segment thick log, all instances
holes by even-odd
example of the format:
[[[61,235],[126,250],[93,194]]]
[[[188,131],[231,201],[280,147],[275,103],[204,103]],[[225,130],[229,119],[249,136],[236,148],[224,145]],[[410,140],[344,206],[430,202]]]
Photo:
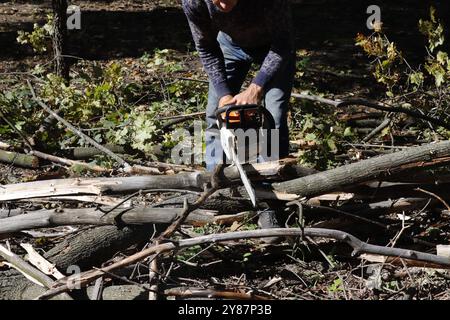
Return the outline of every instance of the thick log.
[[[450,163],[450,141],[440,142],[441,143],[432,144],[411,148],[395,153],[380,156],[343,166],[338,168],[288,181],[272,184],[273,190],[284,193],[297,194],[303,197],[310,197],[335,191],[369,181],[382,180],[392,175],[402,172],[415,170],[435,166],[441,166]]]
[[[126,249],[131,246],[145,241],[154,231],[152,227],[145,226],[139,227],[126,227],[122,229],[111,226],[104,226],[85,230],[75,235],[68,237],[46,253],[44,257],[52,263],[64,274],[70,274],[68,267],[78,267],[82,270],[86,270],[94,266],[99,266],[119,252]],[[33,284],[22,276],[23,275],[14,270],[0,271],[0,300],[14,300],[33,299],[39,295],[45,289]]]
[[[1,209],[0,212],[0,219],[12,217],[25,213],[25,210],[21,208],[17,208],[19,209]]]
[[[160,224],[169,224],[173,222],[180,216],[183,211],[181,208],[175,208],[167,209],[163,208],[137,207],[139,208],[125,209],[121,208],[115,209],[106,215],[101,211],[92,208],[53,210],[40,210],[21,215],[1,219],[0,230],[0,234],[4,234],[39,228],[46,228],[59,226],[86,225],[116,225],[115,217],[123,212],[119,219],[119,223],[127,225]],[[213,213],[205,210],[195,210],[189,216],[186,222],[191,225],[200,226],[211,223],[226,221],[230,220],[228,216],[223,220],[221,216],[217,216]],[[237,216],[235,220],[240,221],[245,217]]]
[[[29,168],[35,168],[39,167],[39,160],[36,156],[19,153],[14,152],[6,151],[0,149],[0,162],[2,162],[15,165],[22,167]]]
[[[18,184],[7,185],[0,187],[0,201],[7,201],[45,197],[77,195],[90,195],[132,193],[140,190],[151,189],[181,189],[202,190],[205,183],[209,182],[211,178],[211,173],[207,172],[193,172],[191,173],[181,173],[176,175],[158,176],[143,176],[116,178],[72,179],[63,179],[40,181]],[[272,178],[283,179],[287,177],[296,177],[310,173],[310,169],[294,166],[292,160],[286,162],[282,161],[269,163],[250,165],[246,166],[247,173],[255,180]],[[227,167],[224,171],[224,179],[230,184],[240,181],[240,176],[235,167]]]
[[[51,288],[54,282],[50,277],[32,266],[18,256],[7,249],[0,244],[0,255],[12,266],[26,277],[33,281],[33,283],[37,283],[41,286],[45,286],[47,288]],[[73,300],[68,294],[65,294],[60,296],[61,299],[66,300]]]

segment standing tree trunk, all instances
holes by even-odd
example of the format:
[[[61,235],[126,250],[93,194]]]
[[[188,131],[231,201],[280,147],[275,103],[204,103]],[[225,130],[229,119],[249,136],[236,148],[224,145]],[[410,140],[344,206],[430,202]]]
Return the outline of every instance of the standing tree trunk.
[[[53,44],[53,48],[55,60],[55,69],[57,75],[61,77],[67,82],[69,82],[69,67],[67,59],[64,55],[66,54],[67,36],[67,11],[68,5],[67,0],[52,0],[52,4],[54,16],[54,25]]]

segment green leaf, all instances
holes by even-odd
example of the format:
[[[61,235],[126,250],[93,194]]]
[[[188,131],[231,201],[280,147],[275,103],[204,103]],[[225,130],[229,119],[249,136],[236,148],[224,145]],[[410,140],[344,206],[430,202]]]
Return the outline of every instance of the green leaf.
[[[350,137],[354,136],[354,133],[352,128],[350,127],[346,127],[344,131],[344,137]]]
[[[312,133],[310,133],[306,135],[305,138],[306,141],[310,141],[314,142],[318,139],[317,138],[316,134]]]
[[[442,65],[448,64],[449,62],[449,58],[447,53],[445,52],[439,51],[436,56],[437,61]]]
[[[338,151],[335,141],[332,139],[328,139],[327,142],[327,144],[331,152],[336,153]]]
[[[421,72],[413,72],[409,77],[409,82],[417,87],[423,86],[422,85],[424,81],[424,74]]]

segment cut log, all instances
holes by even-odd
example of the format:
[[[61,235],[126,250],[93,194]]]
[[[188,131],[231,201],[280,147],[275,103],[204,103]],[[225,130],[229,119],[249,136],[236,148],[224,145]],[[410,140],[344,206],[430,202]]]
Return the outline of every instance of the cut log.
[[[140,207],[138,208],[127,209],[119,208],[114,210],[106,215],[95,208],[67,209],[57,211],[53,210],[40,210],[21,215],[17,215],[13,217],[1,219],[0,230],[0,234],[4,234],[39,228],[74,225],[112,225],[116,224],[115,217],[121,214],[119,222],[128,225],[159,224],[169,224],[175,221],[182,213],[184,209],[178,208],[167,209],[163,208]],[[191,225],[200,226],[210,223],[229,221],[231,217],[227,216],[223,219],[211,212],[204,210],[196,210],[189,215],[189,217],[186,222]],[[246,217],[236,216],[235,221],[241,221]]]
[[[77,195],[99,195],[107,193],[115,194],[136,192],[136,191],[148,189],[181,189],[202,190],[205,183],[209,182],[211,178],[211,173],[207,172],[193,172],[191,173],[181,173],[176,175],[158,176],[144,176],[117,178],[71,179],[62,179],[41,181],[18,184],[7,185],[0,187],[0,201],[6,201],[46,197]],[[311,172],[311,170],[295,166],[291,160],[289,161],[280,161],[268,163],[251,165],[247,165],[246,169],[248,173],[254,180],[275,178],[280,179],[288,177],[297,177]],[[240,177],[239,173],[235,167],[227,167],[224,171],[224,177],[230,184],[240,181]]]
[[[21,208],[17,208],[19,209],[1,209],[0,212],[0,219],[12,217],[25,213],[25,210]]]
[[[346,187],[353,186],[364,182],[376,180],[382,180],[389,176],[403,172],[415,170],[435,166],[441,166],[450,163],[450,141],[440,142],[441,143],[432,144],[411,148],[398,152],[376,157],[315,174],[280,183],[273,183],[272,187],[274,191],[291,194],[296,194],[302,197],[310,197],[341,190]]]
[[[450,142],[442,142],[411,148],[398,152],[373,158],[330,170],[283,182],[274,183],[265,191],[269,192],[273,191],[283,194],[295,194],[302,197],[311,197],[342,190],[369,181],[383,180],[393,175],[450,163]],[[184,189],[201,189],[205,183],[210,182],[211,173],[192,172],[168,176],[85,179],[51,180],[3,186],[0,190],[0,201],[14,200],[37,197],[72,195],[99,195],[105,193],[128,193],[146,189],[159,188]],[[249,165],[247,171],[254,181],[262,178],[275,177],[294,177],[300,175],[295,166],[280,162],[281,163]],[[240,181],[240,177],[235,167],[227,167],[224,173],[226,179],[231,183]],[[247,193],[241,192],[242,196]]]
[[[68,268],[72,266],[77,266],[82,270],[86,270],[94,266],[99,266],[119,252],[126,249],[131,246],[145,241],[152,234],[154,230],[151,226],[133,227],[126,227],[122,229],[110,226],[104,226],[85,230],[75,235],[67,238],[46,253],[44,257],[54,264],[63,274],[70,274]],[[14,270],[10,270],[0,272],[0,300],[12,300],[33,299],[43,292],[44,289],[31,283],[27,280],[18,272]]]
[[[39,160],[36,156],[19,153],[14,152],[6,151],[0,149],[0,162],[2,162],[26,168],[34,168],[34,169],[39,167]]]

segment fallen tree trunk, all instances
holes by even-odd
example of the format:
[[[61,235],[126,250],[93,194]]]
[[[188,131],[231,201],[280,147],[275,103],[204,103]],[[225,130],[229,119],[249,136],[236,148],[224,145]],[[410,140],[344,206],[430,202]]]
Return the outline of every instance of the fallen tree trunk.
[[[399,152],[380,156],[365,160],[326,171],[288,181],[272,184],[272,189],[279,192],[291,194],[296,194],[302,197],[310,197],[335,191],[360,184],[364,182],[376,180],[382,180],[390,176],[403,172],[435,166],[441,166],[450,163],[450,141],[444,141],[439,143],[410,148]]]
[[[190,173],[181,173],[176,175],[158,176],[144,176],[117,178],[71,179],[63,179],[40,181],[1,186],[0,191],[0,201],[7,201],[45,197],[56,196],[81,195],[98,195],[108,193],[114,194],[129,193],[147,189],[181,189],[202,190],[205,183],[209,183],[211,178],[211,173],[207,172],[194,172]],[[247,174],[255,180],[276,178],[281,179],[288,177],[304,175],[314,172],[310,169],[294,166],[292,160],[287,162],[283,161],[251,165],[246,165]],[[240,181],[240,177],[239,173],[235,167],[227,167],[224,171],[224,178],[229,184]]]
[[[130,209],[116,208],[104,216],[103,212],[93,208],[53,210],[40,210],[21,215],[2,219],[0,225],[0,235],[10,233],[39,228],[46,228],[60,226],[85,225],[113,225],[117,224],[132,225],[155,224],[171,224],[180,216],[183,211],[181,208],[173,208],[169,209],[161,208],[139,207]],[[189,215],[186,222],[191,225],[200,226],[210,223],[215,223],[230,222],[229,216],[224,217],[218,216],[205,210],[196,210]],[[240,216],[236,216],[237,221],[241,220],[245,217]],[[107,207],[102,209],[108,211]]]
[[[284,182],[274,183],[260,195],[264,196],[274,191],[283,194],[295,194],[305,198],[336,191],[369,181],[382,180],[394,175],[434,166],[441,166],[450,162],[450,142],[446,141],[407,149],[399,152],[376,157],[323,172],[313,174]],[[211,180],[211,173],[192,172],[168,176],[152,176],[117,178],[81,179],[76,179],[41,181],[3,186],[0,190],[0,201],[15,200],[27,198],[64,195],[85,194],[122,193],[128,193],[151,188],[200,189]],[[256,180],[261,178],[294,176],[302,174],[301,168],[281,163],[261,164],[247,166],[249,176]],[[225,178],[231,183],[240,181],[240,177],[235,167],[227,167],[224,172]]]
[[[295,194],[301,197],[312,197],[337,191],[343,191],[366,195],[371,198],[390,198],[394,193],[396,197],[420,197],[424,195],[414,190],[419,184],[402,184],[402,190],[397,183],[394,188],[384,187],[377,190],[377,185],[372,188],[361,184],[372,181],[378,181],[391,180],[395,177],[400,177],[425,168],[444,165],[450,163],[450,142],[441,142],[441,143],[409,148],[399,152],[376,157],[326,171],[283,182],[273,183],[267,192],[275,191],[284,194]],[[221,206],[240,210],[247,210],[247,201],[225,199],[231,196],[230,190],[221,190],[225,203],[221,205],[220,198],[214,197],[210,198],[202,207],[211,210],[220,210]],[[179,205],[183,203],[184,198],[180,197],[165,201],[157,205],[163,207],[174,205]],[[246,191],[242,187],[237,190],[241,197],[246,197]],[[193,200],[189,197],[189,203]],[[442,186],[437,187],[442,190]]]

